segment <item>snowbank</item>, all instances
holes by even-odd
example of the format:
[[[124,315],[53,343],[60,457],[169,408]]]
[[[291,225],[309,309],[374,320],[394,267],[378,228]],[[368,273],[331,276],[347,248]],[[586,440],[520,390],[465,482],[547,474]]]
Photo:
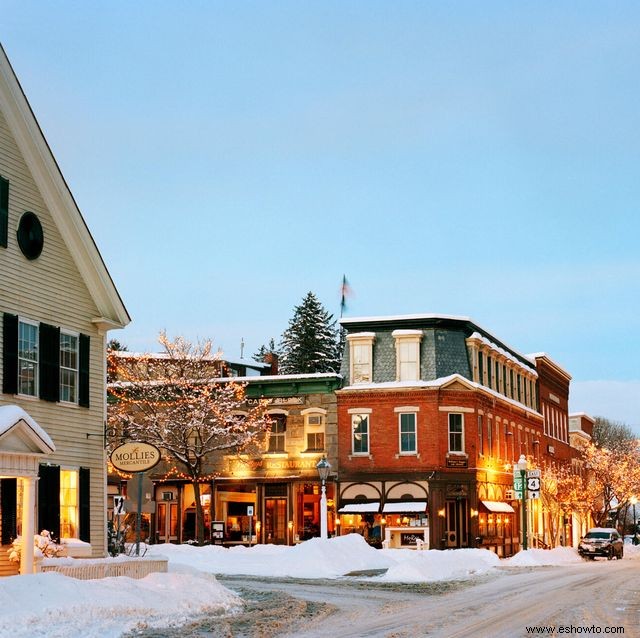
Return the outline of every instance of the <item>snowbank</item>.
[[[505,560],[504,564],[510,566],[544,566],[563,565],[571,563],[579,563],[583,561],[576,549],[568,547],[558,547],[549,550],[541,549],[536,549],[524,550]]]
[[[188,618],[201,614],[227,613],[240,608],[242,601],[208,574],[152,574],[139,580],[122,577],[83,581],[50,572],[24,576],[16,576],[0,579],[0,636],[11,636],[15,638],[31,638],[35,636],[46,636],[50,638],[66,638],[74,634],[86,638],[114,638],[136,628],[177,626],[186,622]]]
[[[433,550],[423,551],[401,550],[383,550],[383,553],[396,561],[395,565],[389,568],[385,575],[379,576],[380,580],[395,582],[423,582],[464,579],[491,571],[496,567],[500,565],[501,561],[495,553],[481,549],[459,549],[457,550]]]
[[[291,547],[279,545],[257,545],[250,548],[242,546],[227,548],[216,546],[193,547],[186,545],[163,544],[151,546],[146,557],[164,556],[169,559],[169,570],[173,571],[176,565],[184,565],[215,574],[310,578],[336,578],[355,571],[388,568],[395,564],[394,559],[388,554],[372,548],[359,534],[351,534],[326,540],[316,538]]]

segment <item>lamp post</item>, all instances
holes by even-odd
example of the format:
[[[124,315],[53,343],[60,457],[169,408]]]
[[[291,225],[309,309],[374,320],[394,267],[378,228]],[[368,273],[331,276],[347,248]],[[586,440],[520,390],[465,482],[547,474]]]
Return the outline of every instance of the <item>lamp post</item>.
[[[523,453],[521,454],[517,464],[517,467],[520,473],[522,488],[522,498],[521,502],[522,516],[522,546],[523,550],[527,550],[528,546],[527,541],[527,516],[526,507],[527,485],[526,477],[527,465],[527,461]]]
[[[322,484],[321,490],[320,513],[320,536],[323,540],[328,538],[327,529],[327,509],[326,486],[326,481],[330,472],[331,466],[325,456],[317,463],[316,467]]]
[[[638,544],[637,539],[637,534],[636,511],[636,506],[638,499],[634,495],[630,500],[633,506],[633,544],[636,545]]]

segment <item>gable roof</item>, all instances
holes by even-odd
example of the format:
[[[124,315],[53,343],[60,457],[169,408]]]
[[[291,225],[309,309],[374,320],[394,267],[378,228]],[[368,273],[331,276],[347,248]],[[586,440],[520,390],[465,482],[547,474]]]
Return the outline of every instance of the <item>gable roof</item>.
[[[47,454],[55,451],[55,445],[49,436],[44,430],[27,412],[17,405],[2,405],[0,409],[0,451],[3,452]]]
[[[100,314],[92,320],[100,329],[121,328],[128,324],[131,320],[88,228],[53,155],[3,48],[0,43],[0,108],[34,180],[53,219],[60,231],[79,271]]]

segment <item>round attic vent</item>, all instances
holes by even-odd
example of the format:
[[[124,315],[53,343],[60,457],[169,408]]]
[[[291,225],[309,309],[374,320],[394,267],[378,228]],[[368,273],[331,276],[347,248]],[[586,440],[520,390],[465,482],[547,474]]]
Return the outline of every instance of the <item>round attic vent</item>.
[[[25,212],[22,216],[18,225],[17,236],[18,244],[22,252],[27,259],[32,260],[37,259],[42,252],[44,240],[42,226],[37,216],[31,212]]]

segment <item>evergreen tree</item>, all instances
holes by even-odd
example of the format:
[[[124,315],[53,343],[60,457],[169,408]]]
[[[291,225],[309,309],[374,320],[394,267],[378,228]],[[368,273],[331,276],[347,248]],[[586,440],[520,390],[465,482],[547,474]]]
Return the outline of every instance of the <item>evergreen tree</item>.
[[[335,320],[322,305],[313,293],[309,292],[300,305],[294,308],[294,314],[282,336],[280,347],[280,373],[285,374],[322,373],[338,372],[340,367],[339,344],[339,338]]]

